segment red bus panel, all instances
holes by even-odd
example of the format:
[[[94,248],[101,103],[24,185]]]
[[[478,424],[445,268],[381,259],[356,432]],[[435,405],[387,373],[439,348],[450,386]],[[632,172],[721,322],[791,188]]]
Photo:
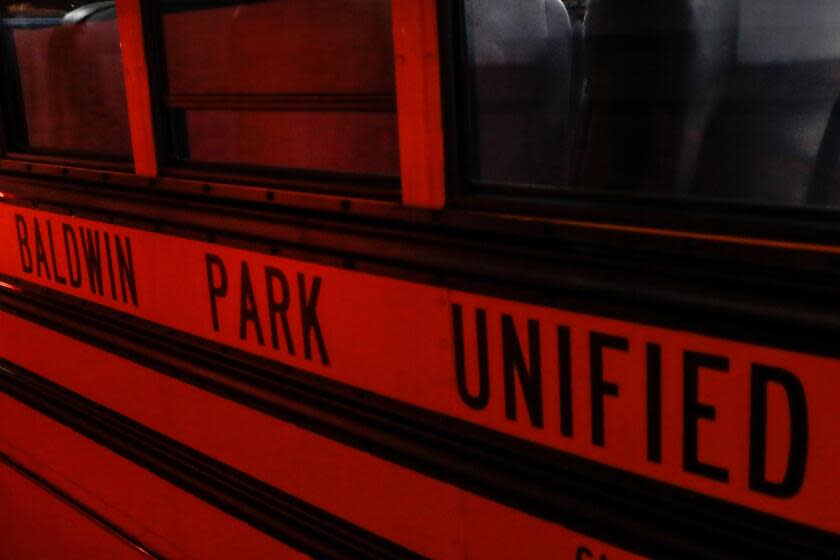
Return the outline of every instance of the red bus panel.
[[[70,560],[108,560],[116,558],[148,560],[153,557],[104,527],[91,518],[4,462],[0,462],[0,552],[0,557],[9,559]]]
[[[833,472],[838,449],[831,396],[840,365],[836,360],[467,293],[42,212],[5,206],[0,209],[0,226],[8,243],[0,258],[2,272],[322,376],[615,467],[829,531],[840,531],[840,518],[834,505],[840,490]]]
[[[431,558],[475,558],[535,557],[550,549],[562,557],[573,558],[579,549],[609,551],[609,558],[635,558],[630,553],[436,480],[202,390],[53,331],[0,312],[0,352],[7,359],[241,471],[369,531]],[[34,442],[84,439],[49,420],[33,420],[34,412],[19,404],[6,407],[0,407],[5,428],[0,435],[11,446],[24,448],[36,459],[52,464],[70,461],[62,456],[70,453],[78,467],[63,472],[77,485],[96,488],[95,478],[75,473],[90,457],[59,445],[44,451]],[[27,432],[40,424],[54,426],[54,433],[40,433],[28,444]],[[37,349],[47,345],[63,355],[61,363]],[[109,491],[103,490],[99,498],[107,499]],[[108,453],[97,447],[97,454]],[[170,508],[163,502],[156,507]]]

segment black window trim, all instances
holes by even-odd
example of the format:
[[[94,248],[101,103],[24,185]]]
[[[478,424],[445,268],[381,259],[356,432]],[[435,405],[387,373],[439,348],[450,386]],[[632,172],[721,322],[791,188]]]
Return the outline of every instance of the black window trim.
[[[590,222],[596,225],[610,224],[632,228],[645,228],[690,234],[708,234],[750,239],[826,245],[840,245],[840,207],[826,208],[799,206],[784,206],[767,203],[706,199],[685,200],[661,195],[583,190],[573,187],[561,187],[483,184],[471,180],[468,171],[470,144],[467,100],[470,89],[467,59],[464,0],[438,0],[442,61],[442,80],[444,116],[444,141],[446,160],[447,197],[450,208],[502,215],[511,214],[552,221]]]

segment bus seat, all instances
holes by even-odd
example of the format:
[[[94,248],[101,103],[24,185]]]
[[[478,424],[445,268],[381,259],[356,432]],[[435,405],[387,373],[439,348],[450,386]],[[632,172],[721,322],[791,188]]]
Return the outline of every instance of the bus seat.
[[[97,21],[105,19],[113,19],[116,15],[116,10],[115,1],[103,1],[86,4],[76,8],[66,13],[62,19],[62,24],[78,24],[87,21]]]
[[[737,70],[727,80],[724,94],[710,123],[706,136],[694,188],[696,194],[711,197],[789,204],[828,203],[831,185],[826,183],[836,162],[831,160],[838,131],[832,129],[838,124],[832,116],[840,89],[840,35],[836,32],[840,19],[840,4],[834,0],[741,0],[739,8],[739,29]]]
[[[478,147],[473,154],[472,169],[478,182],[559,185],[567,184],[569,166],[572,45],[571,21],[564,5],[560,0],[519,0],[515,3],[505,0],[474,0],[467,4],[468,29],[473,33],[469,39],[475,81],[474,104],[472,108],[473,132]]]
[[[719,98],[722,78],[734,64],[736,44],[737,3],[717,0],[651,0],[643,3],[626,0],[591,0],[585,20],[585,49],[587,92],[586,127],[581,166],[581,182],[585,187],[668,194],[685,192],[690,188],[706,124]]]
[[[840,97],[838,97],[834,104],[816,157],[809,187],[805,202],[810,205],[825,206],[840,206],[840,166],[840,124]]]
[[[585,122],[586,92],[584,66],[584,42],[585,26],[582,18],[576,17],[572,19],[572,65],[570,85],[570,163],[569,180],[570,184],[580,184],[580,164],[583,147],[585,143],[585,135],[586,127]]]

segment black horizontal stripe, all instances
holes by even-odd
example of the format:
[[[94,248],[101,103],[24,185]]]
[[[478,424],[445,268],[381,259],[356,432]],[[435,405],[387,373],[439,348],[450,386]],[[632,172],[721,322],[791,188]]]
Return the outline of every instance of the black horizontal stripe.
[[[432,229],[397,223],[407,216],[381,202],[377,222],[348,215],[341,222],[312,211],[244,208],[228,201],[223,211],[195,201],[178,200],[177,204],[132,193],[130,198],[94,190],[95,186],[56,185],[27,179],[24,186],[10,179],[3,189],[13,193],[20,188],[26,195],[6,202],[32,206],[30,197],[39,200],[37,208],[234,247],[246,245],[254,250],[387,276],[602,316],[766,346],[840,358],[840,346],[834,343],[840,330],[840,255],[822,255],[780,250],[752,252],[752,248],[692,240],[638,237],[625,240],[629,245],[602,246],[611,233],[586,230],[576,232],[528,220],[504,223],[504,232],[479,231],[473,228],[503,226],[493,216],[433,214],[439,222]],[[164,178],[154,192],[161,194],[178,184]],[[334,199],[335,207],[357,208],[358,201]],[[799,268],[776,265],[777,261],[793,258]],[[657,245],[674,243],[682,248],[676,253]],[[264,188],[251,193],[264,201]],[[538,235],[543,229],[556,239]],[[196,182],[191,188],[199,191],[202,183]],[[763,328],[744,328],[760,324]]]
[[[404,548],[345,521],[165,436],[103,406],[5,360],[0,360],[0,391],[148,470],[169,482],[277,539],[308,554],[325,558],[410,558],[418,556]]]
[[[284,94],[215,94],[169,95],[164,99],[169,108],[192,110],[257,111],[318,112],[365,112],[388,113],[396,112],[396,99],[394,93],[343,93],[288,93]]]
[[[786,558],[836,558],[840,548],[840,537],[752,510],[509,437],[486,429],[318,377],[308,373],[157,326],[153,324],[45,290],[31,287],[18,294],[0,292],[0,308],[121,356],[152,369],[338,441],[550,521],[646,555],[687,558],[781,557]]]

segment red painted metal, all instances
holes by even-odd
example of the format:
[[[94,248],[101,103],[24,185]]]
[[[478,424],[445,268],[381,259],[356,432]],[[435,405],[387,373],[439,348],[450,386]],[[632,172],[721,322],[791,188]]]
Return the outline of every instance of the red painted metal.
[[[45,488],[4,462],[0,460],[0,558],[13,559],[66,560],[70,559],[105,560],[119,559],[134,560],[147,560],[155,557],[126,541]]]
[[[8,239],[28,239],[0,257],[0,271],[189,333],[303,369],[311,373],[657,480],[827,530],[840,530],[840,516],[832,501],[840,492],[840,484],[833,472],[838,447],[829,415],[834,378],[840,371],[839,360],[765,347],[420,284],[37,211],[0,207],[0,228]],[[755,490],[750,476],[757,464],[750,445],[761,437],[750,417],[757,386],[753,380],[756,366],[784,370],[801,386],[807,401],[807,473],[795,496],[779,497]],[[105,278],[102,292],[92,293],[87,275],[77,288],[49,277],[50,270],[68,271],[67,250],[49,232],[97,232],[106,247],[131,244],[137,291],[136,305],[115,273],[116,281]],[[789,445],[795,440],[790,396],[776,382],[770,386],[765,431],[773,435],[762,455],[769,480],[780,481],[791,463]],[[661,349],[660,460],[650,458],[649,344]],[[456,363],[463,362],[466,392],[478,394],[479,362],[477,314],[486,316],[485,348],[489,368],[487,400],[480,406],[469,406],[456,381]],[[688,421],[696,424],[696,460],[719,466],[729,474],[726,482],[694,471],[684,455]],[[269,314],[267,272],[273,269],[276,301],[283,275],[288,288],[287,331],[277,314]],[[699,368],[697,396],[691,397],[686,356],[692,352],[718,356],[725,366]],[[601,413],[594,412],[594,355],[602,362],[603,379],[618,386],[616,395],[600,395]],[[593,332],[624,339],[627,350],[608,348],[595,351]],[[530,378],[540,363],[537,390],[526,400],[523,378]],[[692,402],[716,407],[710,419],[707,411],[690,420]],[[463,357],[457,358],[455,324],[462,329]],[[601,417],[607,436],[598,443],[594,417]],[[563,433],[562,413],[571,414],[574,431]],[[521,354],[521,365],[511,366],[513,343]],[[252,319],[244,320],[243,303],[252,300]],[[571,378],[570,390],[559,385],[564,372]],[[303,307],[310,308],[309,328],[304,329]],[[562,349],[562,329],[568,330],[568,351]],[[55,266],[45,259],[57,245]],[[540,413],[533,416],[533,401],[539,400]],[[23,268],[29,251],[30,272]],[[103,270],[117,267],[105,261]]]
[[[143,26],[142,0],[121,0],[116,3],[118,24],[123,61],[124,76],[133,154],[135,173],[142,176],[155,177],[158,173],[158,167],[151,99]]]
[[[0,394],[0,451],[95,511],[166,558],[193,558],[227,560],[234,558],[303,558],[300,553],[163,480],[146,470],[102,447],[4,394]],[[50,539],[50,532],[39,533],[37,525],[30,527],[27,540]],[[73,548],[67,548],[65,558],[90,558],[86,556],[73,556]],[[0,542],[4,535],[7,525],[0,525]],[[110,556],[115,559],[132,557],[128,554]],[[22,487],[15,482],[14,491],[19,492]]]
[[[406,205],[439,210],[445,205],[444,163],[440,75],[436,2],[429,0],[392,0],[392,14],[396,65],[397,97],[403,201]]]
[[[608,553],[609,558],[636,558],[629,553],[436,480],[189,385],[60,334],[0,312],[0,355],[26,368],[263,481],[361,527],[431,558],[486,558],[541,557],[549,550],[558,557],[573,558],[579,546]],[[0,409],[9,421],[0,424],[0,451],[6,432],[13,432],[6,442],[61,465],[72,459],[75,466],[64,473],[92,470],[101,474],[116,461],[111,459],[100,467],[86,464],[110,454],[87,443],[75,449],[62,444],[71,437],[62,435],[62,428],[52,427],[49,432],[36,430],[45,420],[30,420],[33,413],[7,414],[1,395]],[[99,497],[118,505],[123,494],[155,489],[151,481],[124,481],[129,488],[101,487]],[[151,524],[154,513],[140,495],[133,514]],[[72,476],[73,480],[86,488],[100,488],[92,472]],[[185,546],[200,547],[197,533],[179,535]],[[181,505],[162,502],[155,506],[168,514]],[[123,466],[106,478],[111,480],[132,469]],[[63,358],[60,362],[38,349],[46,347]],[[250,551],[267,550],[252,540]],[[34,422],[36,429],[29,440],[25,433]],[[43,441],[56,442],[48,449],[41,450]]]

